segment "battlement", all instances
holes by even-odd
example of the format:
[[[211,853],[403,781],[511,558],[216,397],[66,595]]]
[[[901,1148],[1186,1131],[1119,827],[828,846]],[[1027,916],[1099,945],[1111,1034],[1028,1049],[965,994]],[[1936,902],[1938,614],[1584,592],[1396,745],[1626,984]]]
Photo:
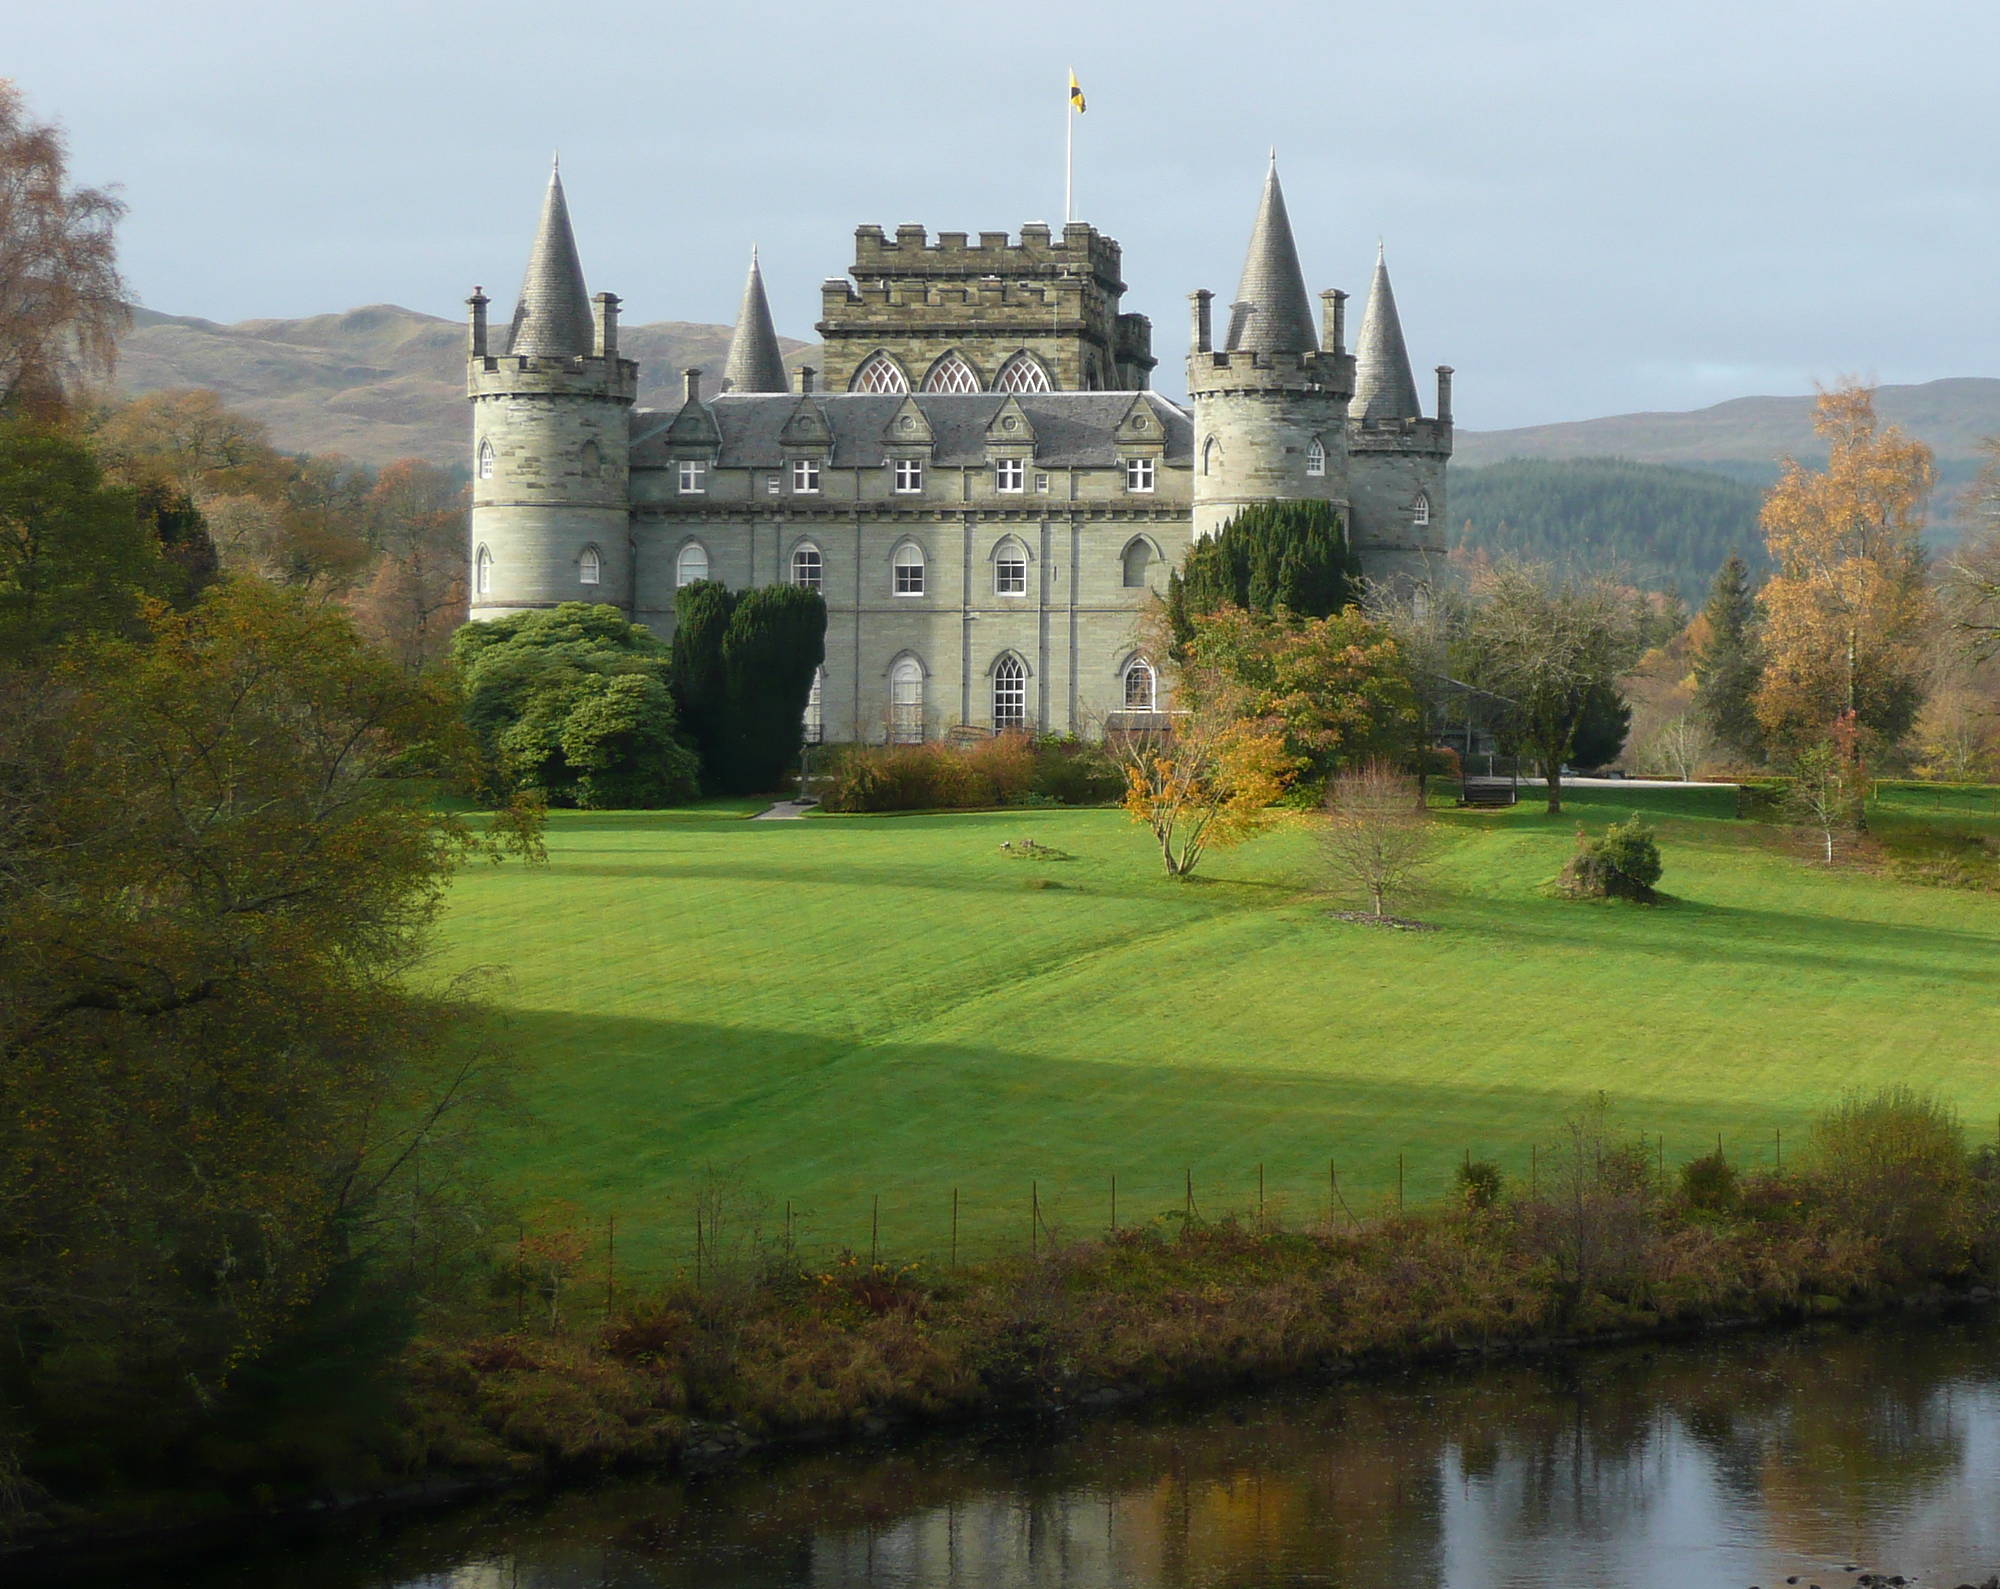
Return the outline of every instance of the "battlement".
[[[1249,350],[1227,351],[1215,350],[1190,353],[1186,364],[1189,396],[1266,391],[1318,393],[1345,401],[1353,393],[1355,360],[1351,354],[1318,350],[1296,353]]]
[[[1421,418],[1401,418],[1351,422],[1349,429],[1349,449],[1356,453],[1405,453],[1447,456],[1453,451],[1453,424],[1448,420]]]
[[[1120,276],[1122,252],[1119,244],[1086,223],[1072,222],[1056,233],[1045,223],[1027,223],[1021,228],[1018,241],[1003,231],[978,233],[976,243],[967,232],[942,231],[933,240],[922,225],[899,225],[890,236],[879,224],[856,227],[853,273],[857,278],[888,276],[958,277],[995,275],[1000,277],[1061,276],[1086,272],[1114,295],[1126,289]]]
[[[624,358],[491,355],[474,354],[468,359],[468,395],[473,398],[522,395],[598,396],[629,403],[637,400],[638,362]]]

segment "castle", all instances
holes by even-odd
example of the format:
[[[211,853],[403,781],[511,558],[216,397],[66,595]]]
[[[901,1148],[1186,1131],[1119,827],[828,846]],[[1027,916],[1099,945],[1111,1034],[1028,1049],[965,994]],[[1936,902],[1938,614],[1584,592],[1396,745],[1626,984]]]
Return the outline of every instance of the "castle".
[[[1077,732],[1167,708],[1138,634],[1140,612],[1188,546],[1252,503],[1308,499],[1333,503],[1370,578],[1419,575],[1439,547],[1452,436],[1449,367],[1439,367],[1436,416],[1423,417],[1385,265],[1379,255],[1355,353],[1344,346],[1344,292],[1322,291],[1316,325],[1274,162],[1264,182],[1241,279],[1218,336],[1209,291],[1193,293],[1186,408],[1150,391],[1150,320],[1122,310],[1121,248],[1085,223],[978,234],[858,227],[852,271],[822,285],[823,380],[808,366],[788,382],[755,253],[722,380],[712,390],[689,368],[677,410],[636,408],[637,365],[618,353],[618,297],[587,291],[558,172],[552,174],[517,306],[506,329],[489,328],[485,294],[468,299],[474,466],[471,617],[479,619],[576,600],[610,603],[667,637],[678,586],[707,577],[736,588],[785,580],[821,591],[829,610],[825,663],[807,715],[808,738],[916,741],[960,729]]]

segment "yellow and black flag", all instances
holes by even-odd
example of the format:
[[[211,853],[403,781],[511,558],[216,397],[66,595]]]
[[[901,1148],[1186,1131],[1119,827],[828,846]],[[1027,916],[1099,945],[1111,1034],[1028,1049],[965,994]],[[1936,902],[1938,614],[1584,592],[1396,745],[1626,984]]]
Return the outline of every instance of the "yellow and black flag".
[[[1071,108],[1078,114],[1084,113],[1086,108],[1085,98],[1073,69],[1070,69],[1069,76],[1068,97]]]

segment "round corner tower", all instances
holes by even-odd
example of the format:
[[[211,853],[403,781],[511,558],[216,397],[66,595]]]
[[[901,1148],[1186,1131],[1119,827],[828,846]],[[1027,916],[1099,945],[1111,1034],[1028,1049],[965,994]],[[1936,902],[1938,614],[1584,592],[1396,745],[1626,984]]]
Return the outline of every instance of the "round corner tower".
[[[504,349],[489,348],[486,295],[476,289],[469,301],[468,394],[473,410],[473,484],[470,539],[470,616],[476,620],[573,601],[602,602],[630,611],[633,586],[628,481],[631,408],[636,398],[637,364],[617,354],[617,298],[607,292],[588,297],[558,174],[552,173],[538,231]]]
[[[1259,502],[1320,500],[1338,505],[1345,523],[1348,485],[1346,419],[1355,363],[1342,346],[1344,293],[1322,293],[1322,325],[1316,330],[1274,161],[1267,175],[1240,284],[1219,349],[1214,343],[1210,292],[1195,292],[1187,382],[1194,418],[1193,538],[1211,537],[1241,510]]]

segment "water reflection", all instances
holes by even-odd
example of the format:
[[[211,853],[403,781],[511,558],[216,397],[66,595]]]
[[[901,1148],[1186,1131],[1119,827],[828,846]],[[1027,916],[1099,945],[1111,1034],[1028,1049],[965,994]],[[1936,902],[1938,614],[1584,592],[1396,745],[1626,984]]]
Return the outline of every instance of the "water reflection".
[[[938,1437],[885,1453],[815,1455],[706,1481],[614,1484],[530,1508],[494,1504],[391,1532],[270,1548],[245,1558],[115,1582],[223,1589],[278,1583],[309,1589],[923,1589],[1249,1589],[1334,1583],[1356,1589],[1732,1585],[1852,1581],[1846,1563],[1953,1584],[2000,1569],[2000,1331],[1984,1324],[1808,1334],[1585,1357],[1339,1390],[1275,1394],[1203,1409],[1084,1421],[1043,1439]]]

